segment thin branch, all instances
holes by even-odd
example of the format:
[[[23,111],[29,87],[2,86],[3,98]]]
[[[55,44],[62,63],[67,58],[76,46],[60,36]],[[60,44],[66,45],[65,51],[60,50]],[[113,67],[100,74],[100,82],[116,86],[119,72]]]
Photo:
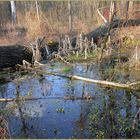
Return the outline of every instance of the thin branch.
[[[135,128],[136,122],[137,117],[140,112],[140,107],[135,115],[132,126],[133,130]]]
[[[94,99],[96,98],[89,95],[86,96],[80,97],[71,96],[59,97],[52,97],[38,98],[31,98],[27,97],[17,98],[0,98],[0,102],[6,102],[21,101],[36,100],[43,100],[48,99],[46,100],[51,99],[55,99],[70,100],[89,100]]]
[[[110,22],[110,24],[109,25],[107,34],[104,40],[103,46],[101,52],[100,61],[101,61],[103,56],[103,52],[106,47],[106,44],[110,35],[111,29],[112,29],[112,25],[114,18],[115,15],[117,11],[116,12],[115,11],[111,17]]]
[[[105,18],[101,13],[98,8],[97,11],[100,16],[104,21],[106,24],[108,22]]]

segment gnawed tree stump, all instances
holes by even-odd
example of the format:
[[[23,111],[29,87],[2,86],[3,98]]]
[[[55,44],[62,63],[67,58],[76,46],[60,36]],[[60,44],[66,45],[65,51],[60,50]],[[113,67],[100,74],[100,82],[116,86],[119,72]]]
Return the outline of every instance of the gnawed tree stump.
[[[22,64],[23,60],[25,60],[31,63],[32,61],[32,56],[33,54],[31,49],[25,46],[21,45],[10,45],[8,46],[0,46],[0,69],[10,67],[16,66],[14,65],[18,64]]]

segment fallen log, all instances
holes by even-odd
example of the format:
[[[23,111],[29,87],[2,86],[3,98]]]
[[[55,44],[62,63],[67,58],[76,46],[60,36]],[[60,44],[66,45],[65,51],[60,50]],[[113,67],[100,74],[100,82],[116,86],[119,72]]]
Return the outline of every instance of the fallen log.
[[[83,35],[83,38],[87,37],[88,40],[92,40],[92,37],[94,42],[94,43],[98,44],[100,39],[102,39],[107,35],[109,27],[111,27],[111,29],[122,27],[135,26],[139,26],[140,24],[140,19],[130,19],[126,21],[122,19],[118,20],[114,20],[112,23],[108,23],[106,24],[101,26],[95,30],[90,32],[87,34]],[[77,37],[75,37],[71,39],[71,43],[74,48],[76,45],[76,43]]]
[[[118,88],[130,90],[139,91],[140,89],[140,82],[136,82],[128,84],[119,83],[107,81],[100,80],[96,80],[83,77],[74,75],[69,75],[56,73],[50,72],[46,72],[44,73],[49,74],[62,77],[68,78],[74,80],[81,80],[83,81],[92,83],[100,85],[107,87]]]
[[[93,97],[89,95],[88,96],[78,97],[72,96],[58,97],[52,97],[38,98],[29,97],[31,98],[27,97],[17,98],[0,98],[0,102],[6,102],[21,101],[26,101],[33,100],[37,100],[48,99],[46,100],[51,99],[51,100],[54,99],[58,99],[62,100],[60,99],[65,100],[92,100],[96,98],[94,97]]]
[[[92,79],[79,76],[74,75],[62,74],[63,73],[48,72],[36,69],[33,71],[33,75],[32,76],[35,74],[43,76],[41,75],[46,74],[51,75],[58,76],[71,79],[74,80],[81,80],[87,82],[93,83],[99,85],[107,87],[115,88],[119,88],[134,91],[132,90],[136,91],[140,91],[140,82],[135,82],[127,84],[113,82],[109,81],[99,80]],[[16,79],[16,81],[20,80],[20,81],[26,78],[30,78],[28,76],[26,77],[25,75],[25,77],[18,79]],[[11,80],[9,77],[9,81],[13,81],[14,82],[15,80],[11,78]]]
[[[32,59],[32,50],[29,48],[25,46],[21,45],[11,45],[7,46],[0,46],[0,69],[10,67],[16,66],[14,65],[18,64],[22,64],[22,61],[25,60],[31,63]]]

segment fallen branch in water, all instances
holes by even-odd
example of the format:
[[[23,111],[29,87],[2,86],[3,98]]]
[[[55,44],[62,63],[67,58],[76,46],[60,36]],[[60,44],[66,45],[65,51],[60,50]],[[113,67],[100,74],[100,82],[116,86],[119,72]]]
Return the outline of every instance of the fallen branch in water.
[[[99,80],[92,79],[79,76],[73,75],[64,74],[52,72],[48,72],[40,70],[37,70],[37,68],[34,72],[35,75],[40,75],[42,76],[44,74],[53,75],[62,77],[67,78],[74,80],[81,80],[83,81],[92,83],[104,86],[106,87],[119,88],[135,91],[140,91],[140,82],[135,82],[128,84],[119,83],[107,81]],[[16,81],[20,81],[27,78],[30,78],[26,76],[21,78],[20,78],[12,80],[12,79],[8,81],[12,81],[14,82]]]
[[[113,82],[100,80],[96,80],[83,77],[74,75],[69,75],[56,73],[50,72],[45,72],[45,74],[49,74],[53,75],[67,78],[71,79],[75,80],[73,79],[77,80],[81,80],[87,82],[94,83],[100,85],[102,85],[106,87],[113,87],[125,89],[132,90],[140,90],[140,82],[131,83],[129,84],[125,84]]]
[[[0,98],[0,102],[7,102],[18,101],[22,101],[35,100],[48,99],[56,99],[69,100],[89,100],[94,99],[96,98],[89,95],[86,96],[82,97],[79,97],[70,96],[60,97],[52,97],[38,98],[29,98],[25,97],[19,98]]]
[[[20,98],[0,98],[0,102],[7,102],[16,101],[20,101],[33,100],[44,99],[42,98],[29,98],[24,97]]]

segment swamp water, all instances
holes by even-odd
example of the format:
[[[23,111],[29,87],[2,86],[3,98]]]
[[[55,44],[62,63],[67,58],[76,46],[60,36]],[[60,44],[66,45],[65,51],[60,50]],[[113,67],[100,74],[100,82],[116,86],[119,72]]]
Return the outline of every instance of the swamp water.
[[[140,105],[138,97],[133,95],[130,91],[102,87],[91,83],[87,83],[82,81],[76,80],[72,80],[62,77],[51,75],[43,74],[43,75],[29,79],[25,79],[19,82],[18,81],[18,85],[12,82],[4,83],[0,83],[0,98],[16,98],[17,96],[21,97],[23,96],[37,98],[42,98],[37,100],[28,100],[8,102],[0,102],[0,114],[4,115],[8,122],[10,133],[12,138],[140,138],[140,113],[138,112]],[[136,74],[121,73],[117,70],[112,77],[111,71],[107,71],[107,68],[100,69],[97,65],[93,64],[75,64],[75,67],[71,69],[66,69],[64,64],[58,63],[54,63],[53,65],[51,64],[46,65],[43,69],[44,71],[59,72],[64,72],[68,74],[72,74],[95,79],[106,80],[112,80],[118,82],[124,83],[127,81],[139,80],[140,75]],[[76,100],[65,100],[64,97],[76,97]],[[89,97],[93,97],[92,99]]]

